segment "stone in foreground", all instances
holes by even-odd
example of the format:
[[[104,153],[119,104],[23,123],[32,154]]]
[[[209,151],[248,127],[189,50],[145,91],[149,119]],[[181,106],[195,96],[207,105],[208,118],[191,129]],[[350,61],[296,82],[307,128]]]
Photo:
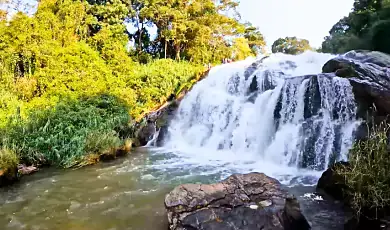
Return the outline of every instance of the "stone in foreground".
[[[165,204],[168,214],[169,226],[171,230],[233,230],[252,230],[256,229],[269,230],[305,230],[311,228],[306,219],[302,214],[298,202],[295,197],[290,197],[287,192],[282,189],[280,183],[276,180],[267,176],[262,173],[250,173],[248,174],[235,174],[220,183],[207,185],[203,184],[187,184],[178,186],[165,196]]]

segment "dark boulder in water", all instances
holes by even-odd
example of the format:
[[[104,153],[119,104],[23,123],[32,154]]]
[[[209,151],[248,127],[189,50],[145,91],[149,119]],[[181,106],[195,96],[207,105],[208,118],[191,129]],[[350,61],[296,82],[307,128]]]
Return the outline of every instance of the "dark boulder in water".
[[[150,113],[146,115],[144,119],[147,121],[143,124],[140,123],[137,133],[137,138],[141,146],[145,146],[148,142],[152,140],[157,131],[159,131],[159,134],[156,140],[156,146],[162,146],[165,139],[167,139],[168,133],[168,127],[169,123],[174,117],[181,99],[177,99],[167,103],[159,109]]]
[[[250,230],[254,229],[273,230],[303,230],[310,229],[310,226],[306,219],[301,212],[299,204],[296,198],[288,195],[288,193],[281,188],[281,184],[276,180],[261,173],[250,173],[248,174],[235,174],[219,183],[207,185],[205,184],[187,184],[178,186],[168,194],[165,199],[165,204],[168,214],[168,218],[171,230],[197,229],[208,230],[224,230],[243,229]]]
[[[141,146],[145,146],[150,140],[152,140],[154,135],[156,131],[156,127],[155,123],[150,120],[147,120],[147,122],[138,132],[137,138]]]
[[[349,79],[353,88],[355,98],[359,106],[358,115],[365,119],[367,115],[367,111],[375,110],[377,115],[385,115],[390,114],[390,55],[374,51],[351,51],[327,62],[323,67],[323,73],[333,73],[337,76]]]
[[[344,200],[345,196],[345,192],[347,188],[345,184],[345,180],[343,176],[337,173],[337,169],[341,167],[347,168],[349,167],[349,163],[345,162],[338,162],[333,165],[333,166],[329,168],[324,172],[319,180],[317,185],[317,189],[322,191],[331,196],[335,199],[338,200]]]

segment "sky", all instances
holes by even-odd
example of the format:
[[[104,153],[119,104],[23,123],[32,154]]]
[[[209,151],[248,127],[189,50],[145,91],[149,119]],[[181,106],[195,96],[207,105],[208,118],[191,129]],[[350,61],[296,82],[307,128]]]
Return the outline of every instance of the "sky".
[[[266,39],[269,48],[274,41],[281,37],[292,36],[307,39],[314,48],[319,48],[325,36],[327,36],[329,31],[334,24],[340,20],[343,16],[347,16],[352,9],[354,0],[240,0],[239,11],[243,20],[248,21],[257,26]]]

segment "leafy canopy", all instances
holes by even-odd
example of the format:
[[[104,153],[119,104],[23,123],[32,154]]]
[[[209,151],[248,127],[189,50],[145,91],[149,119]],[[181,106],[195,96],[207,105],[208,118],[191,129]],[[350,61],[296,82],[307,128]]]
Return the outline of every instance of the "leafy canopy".
[[[387,53],[390,53],[390,46],[388,42],[390,31],[390,0],[355,0],[354,3],[352,12],[348,16],[341,19],[333,26],[329,32],[329,36],[326,37],[322,45],[322,52],[335,53],[343,53],[355,49],[365,49],[379,51]]]
[[[299,39],[296,37],[287,37],[285,38],[280,38],[275,41],[272,46],[272,52],[275,53],[282,53],[294,55],[302,53],[307,50],[311,50],[312,49],[310,45],[308,40],[304,39]]]

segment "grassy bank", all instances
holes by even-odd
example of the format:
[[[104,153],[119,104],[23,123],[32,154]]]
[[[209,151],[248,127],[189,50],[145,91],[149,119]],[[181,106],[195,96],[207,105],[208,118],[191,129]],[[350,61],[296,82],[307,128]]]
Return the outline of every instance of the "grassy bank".
[[[349,159],[350,166],[346,167],[339,167],[336,172],[343,177],[346,185],[345,194],[348,203],[353,209],[358,218],[362,217],[372,219],[382,218],[390,213],[390,156],[388,148],[389,123],[383,122],[379,125],[374,125],[369,131],[367,139],[355,143],[350,152]]]
[[[45,77],[34,75],[24,77],[13,81],[3,76],[2,93],[0,97],[0,146],[10,150],[22,162],[28,164],[38,164],[68,167],[87,164],[95,159],[98,155],[110,153],[124,144],[124,141],[132,135],[130,127],[140,117],[145,113],[164,103],[170,95],[175,94],[188,84],[193,83],[201,74],[204,68],[184,62],[176,62],[172,60],[160,60],[144,65],[137,65],[133,67],[132,74],[121,79],[108,75],[101,79],[92,80],[87,84],[81,79],[74,79],[76,74],[61,73],[52,76],[50,81]],[[30,97],[25,96],[26,91],[20,85],[23,80],[24,87],[30,89]],[[128,134],[123,134],[123,130],[127,130]],[[102,90],[95,90],[100,86]],[[0,166],[6,163],[0,162]]]

